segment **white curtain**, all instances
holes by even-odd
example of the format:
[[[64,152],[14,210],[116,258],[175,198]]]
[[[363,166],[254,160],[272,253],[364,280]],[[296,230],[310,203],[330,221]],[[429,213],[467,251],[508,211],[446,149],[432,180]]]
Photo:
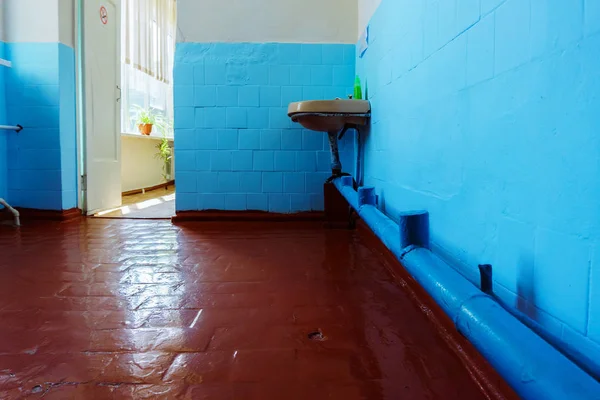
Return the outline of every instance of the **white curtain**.
[[[173,55],[172,50],[174,41],[175,15],[175,0],[124,0],[123,34],[124,38],[124,59],[125,63],[161,82],[170,83],[172,74]]]
[[[123,113],[122,127],[124,132],[136,132],[135,122],[136,106],[152,110],[154,114],[159,114],[170,120],[173,116],[172,89],[172,76],[175,40],[176,18],[176,0],[122,0],[122,99]]]

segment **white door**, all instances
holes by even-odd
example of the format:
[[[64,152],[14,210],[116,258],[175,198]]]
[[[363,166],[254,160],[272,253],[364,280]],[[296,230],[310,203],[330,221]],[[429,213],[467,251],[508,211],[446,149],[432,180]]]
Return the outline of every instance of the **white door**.
[[[87,191],[84,195],[86,200],[86,209],[88,216],[100,210],[118,207],[121,205],[121,155],[120,120],[120,40],[120,0],[84,0],[83,19],[84,57],[86,129],[85,136],[86,174]]]

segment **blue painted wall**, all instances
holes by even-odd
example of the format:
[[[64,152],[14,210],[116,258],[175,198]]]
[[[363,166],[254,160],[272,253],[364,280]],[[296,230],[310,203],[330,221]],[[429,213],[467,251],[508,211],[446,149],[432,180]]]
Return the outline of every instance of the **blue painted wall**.
[[[407,209],[428,209],[431,214],[432,248],[472,281],[478,282],[477,264],[493,263],[497,292],[507,301],[544,325],[547,329],[588,354],[600,354],[600,119],[600,1],[594,0],[553,1],[549,0],[456,0],[430,1],[384,0],[370,23],[371,44],[364,57],[358,59],[357,70],[367,84],[373,111],[372,125],[366,144],[366,184],[375,186],[381,198],[381,207],[392,217]]]
[[[73,48],[60,44],[58,49],[59,51],[59,120],[60,138],[61,164],[61,186],[62,200],[61,205],[62,209],[69,209],[76,208],[78,204],[77,183],[77,149],[76,104],[76,72],[75,53]]]
[[[323,209],[322,184],[330,174],[330,158],[325,134],[304,130],[287,117],[287,106],[291,101],[345,97],[351,93],[355,70],[355,46],[335,44],[177,43],[174,74],[175,133],[175,162],[178,210],[257,210],[283,213]],[[351,168],[353,147],[352,134],[341,145],[344,165]]]
[[[0,131],[0,198],[7,198],[7,181],[8,177],[7,164],[7,144],[9,131]],[[5,70],[8,68],[0,65],[0,124],[6,124],[6,109],[5,86]],[[0,42],[0,60],[5,58],[4,50],[5,46],[4,42]]]
[[[76,141],[75,118],[75,58],[73,49],[60,43],[6,43],[6,58],[12,62],[12,68],[6,70],[6,97],[11,100],[7,104],[7,120],[10,125],[21,124],[25,129],[18,134],[12,132],[8,138],[8,198],[12,205],[28,208],[57,210],[75,208],[77,204],[76,185]]]

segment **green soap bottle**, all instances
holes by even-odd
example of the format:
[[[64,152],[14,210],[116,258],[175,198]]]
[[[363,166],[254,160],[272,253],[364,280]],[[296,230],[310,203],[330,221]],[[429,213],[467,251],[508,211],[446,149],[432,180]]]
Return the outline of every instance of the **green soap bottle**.
[[[359,76],[357,75],[355,79],[354,85],[354,89],[353,98],[357,100],[362,100],[362,93],[361,82]]]

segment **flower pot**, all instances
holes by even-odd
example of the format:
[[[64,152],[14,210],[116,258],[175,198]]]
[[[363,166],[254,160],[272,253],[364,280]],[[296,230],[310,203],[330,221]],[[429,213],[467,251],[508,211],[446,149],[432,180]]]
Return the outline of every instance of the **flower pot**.
[[[154,124],[139,124],[138,127],[139,130],[142,135],[146,135],[149,136],[152,131],[153,125]]]

